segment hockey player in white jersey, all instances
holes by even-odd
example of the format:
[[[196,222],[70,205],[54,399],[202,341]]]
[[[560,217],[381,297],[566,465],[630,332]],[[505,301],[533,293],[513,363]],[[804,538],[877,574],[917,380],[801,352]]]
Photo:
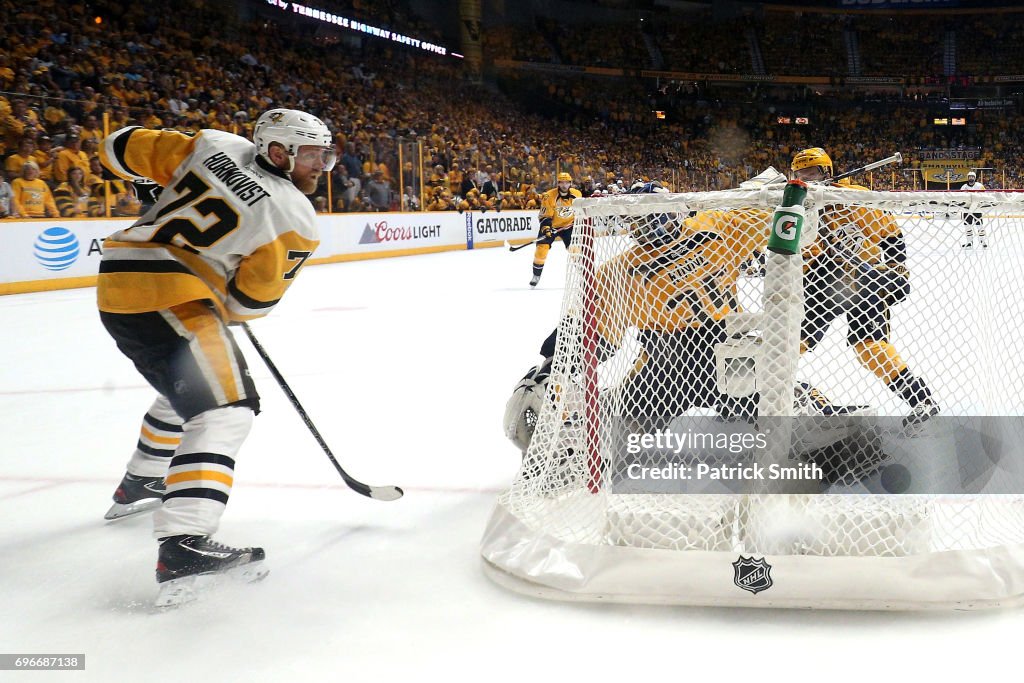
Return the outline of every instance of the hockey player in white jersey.
[[[974,247],[974,236],[976,228],[980,248],[984,249],[988,247],[982,213],[966,213],[962,215],[965,228],[965,237],[962,246],[966,250]],[[962,185],[960,191],[984,191],[986,188],[981,182],[977,181],[977,176],[974,171],[970,171],[967,176],[967,182]]]
[[[151,179],[164,188],[157,203],[131,227],[111,235],[104,243],[97,289],[100,317],[109,334],[159,394],[143,420],[138,442],[106,518],[111,519],[154,507],[154,535],[160,543],[157,566],[160,607],[191,599],[199,576],[227,572],[252,581],[266,575],[262,548],[233,548],[211,541],[232,489],[235,460],[259,407],[259,398],[242,354],[227,325],[268,315],[318,245],[314,210],[306,196],[316,190],[318,177],[332,169],[336,158],[332,134],[320,119],[299,111],[276,108],[263,114],[255,125],[252,142],[225,132],[205,129],[194,136],[135,127],[119,130],[105,138],[99,157],[108,171],[125,180]]]

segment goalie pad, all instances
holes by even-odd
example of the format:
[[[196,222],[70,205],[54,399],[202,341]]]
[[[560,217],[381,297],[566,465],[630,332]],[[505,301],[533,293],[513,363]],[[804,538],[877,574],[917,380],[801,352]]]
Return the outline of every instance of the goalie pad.
[[[506,405],[503,421],[505,435],[524,453],[529,447],[540,413],[550,374],[552,358],[546,358],[542,364],[531,368],[517,385]]]

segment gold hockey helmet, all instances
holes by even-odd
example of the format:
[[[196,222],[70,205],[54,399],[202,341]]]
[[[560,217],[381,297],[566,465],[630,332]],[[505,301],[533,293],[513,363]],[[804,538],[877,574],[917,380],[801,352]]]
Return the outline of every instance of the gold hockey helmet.
[[[560,172],[557,176],[557,182],[572,182],[572,178],[570,174],[566,172]]]
[[[833,162],[825,150],[818,147],[803,150],[797,153],[793,158],[790,169],[794,172],[813,167],[821,167],[827,177],[831,177],[834,173]]]

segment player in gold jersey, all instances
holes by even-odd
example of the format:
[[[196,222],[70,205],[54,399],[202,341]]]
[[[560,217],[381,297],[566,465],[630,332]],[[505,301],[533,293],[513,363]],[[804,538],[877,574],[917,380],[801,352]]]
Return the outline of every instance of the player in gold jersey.
[[[199,574],[231,571],[251,580],[264,576],[262,548],[233,548],[211,541],[232,489],[235,459],[259,408],[259,399],[244,358],[226,324],[262,317],[273,309],[318,244],[314,211],[306,196],[315,191],[320,175],[331,170],[336,160],[332,134],[318,118],[296,110],[276,109],[264,113],[256,122],[252,142],[226,132],[210,130],[190,136],[177,132],[125,127],[105,138],[99,155],[106,170],[129,182],[149,178],[164,188],[155,205],[130,227],[105,240],[97,290],[101,321],[124,353],[159,394],[144,419],[139,440],[106,518],[111,519],[155,507],[154,535],[160,542],[156,577],[161,586],[157,605],[175,604],[190,598],[191,584]]]
[[[597,269],[595,286],[598,333],[609,349],[621,348],[629,334],[636,334],[641,350],[633,372],[623,387],[624,414],[634,417],[670,419],[693,407],[714,407],[720,414],[752,417],[756,408],[756,398],[737,400],[720,393],[716,375],[715,346],[726,338],[724,317],[738,310],[737,286],[743,264],[757,255],[767,242],[770,212],[761,209],[706,210],[687,217],[672,213],[650,214],[633,223],[630,231],[637,244]]]
[[[911,411],[904,421],[907,426],[921,423],[940,411],[926,382],[912,372],[890,340],[890,308],[908,298],[911,287],[906,262],[906,248],[903,235],[894,217],[878,210],[861,207],[836,205],[826,207],[822,213],[817,240],[805,250],[804,300],[805,316],[801,329],[802,351],[813,349],[824,336],[833,320],[845,313],[849,328],[847,339],[862,366],[884,382],[887,387],[910,406]],[[809,182],[826,182],[833,174],[832,160],[822,148],[810,148],[797,153],[792,160],[791,169],[795,178]],[[841,181],[835,186],[863,190],[868,188]]]
[[[533,274],[529,285],[534,288],[540,280],[549,250],[556,239],[561,239],[567,248],[571,244],[574,217],[571,207],[573,201],[581,196],[580,191],[571,187],[572,179],[569,173],[562,172],[557,175],[557,186],[541,194],[541,205],[539,213],[541,239],[536,244],[533,265]]]

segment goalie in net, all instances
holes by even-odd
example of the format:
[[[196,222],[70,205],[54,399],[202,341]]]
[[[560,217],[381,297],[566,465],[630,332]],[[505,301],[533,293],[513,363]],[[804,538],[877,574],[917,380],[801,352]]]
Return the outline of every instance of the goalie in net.
[[[726,317],[740,310],[738,286],[750,263],[759,263],[766,248],[771,212],[765,209],[747,208],[731,210],[711,210],[689,213],[663,212],[634,216],[628,225],[629,247],[598,267],[594,281],[598,362],[627,369],[619,385],[607,390],[602,402],[615,404],[614,414],[629,421],[632,430],[648,432],[669,428],[674,419],[694,409],[710,409],[720,418],[753,422],[757,415],[759,399],[757,391],[739,396],[723,391],[716,349],[729,339]],[[526,373],[506,405],[504,421],[506,436],[526,454],[547,392],[558,335],[557,327],[540,346],[543,362]],[[872,473],[881,459],[877,440],[858,433],[804,452],[803,458],[823,466],[825,484]],[[837,295],[838,288],[819,287],[810,269],[806,287],[818,300],[808,302],[810,310],[831,312],[822,325],[820,316],[809,314],[802,351],[813,347],[834,317],[847,310],[842,302],[822,300]],[[836,405],[818,389],[803,381],[794,385],[794,404],[800,415],[837,416],[858,412],[859,407]],[[579,425],[566,431],[560,460],[569,461],[579,446]],[[629,192],[639,194],[665,192],[657,182],[635,185]],[[526,462],[525,475],[535,476],[538,464]],[[850,319],[862,315],[859,309],[851,308]],[[550,398],[557,398],[563,389],[556,386]],[[575,416],[565,414],[567,425]]]

